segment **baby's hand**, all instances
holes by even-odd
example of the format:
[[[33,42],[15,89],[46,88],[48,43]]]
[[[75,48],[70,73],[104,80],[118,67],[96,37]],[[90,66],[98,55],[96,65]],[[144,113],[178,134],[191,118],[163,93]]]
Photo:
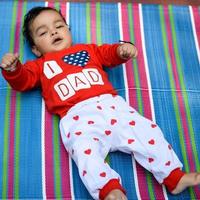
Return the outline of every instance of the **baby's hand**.
[[[131,58],[136,58],[138,53],[137,48],[132,44],[128,43],[124,43],[124,44],[119,45],[117,51],[120,58],[127,60]]]
[[[16,65],[19,59],[19,57],[18,53],[12,54],[14,53],[8,53],[4,55],[2,59],[2,61],[0,65],[3,70],[9,71],[11,72],[16,70]]]

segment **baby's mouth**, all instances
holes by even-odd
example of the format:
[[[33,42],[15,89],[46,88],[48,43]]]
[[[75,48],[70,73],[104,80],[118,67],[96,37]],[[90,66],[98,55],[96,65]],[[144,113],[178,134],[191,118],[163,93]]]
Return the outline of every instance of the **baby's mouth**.
[[[57,44],[61,42],[59,41],[62,41],[62,38],[56,38],[53,40],[53,44]]]

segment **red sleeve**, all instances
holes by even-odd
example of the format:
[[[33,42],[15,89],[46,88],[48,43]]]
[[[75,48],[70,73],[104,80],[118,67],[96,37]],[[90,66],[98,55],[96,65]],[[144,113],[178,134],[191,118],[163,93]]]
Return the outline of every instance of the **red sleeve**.
[[[30,61],[22,65],[19,61],[17,64],[17,69],[13,72],[8,72],[4,70],[2,70],[2,74],[12,88],[18,91],[24,91],[29,90],[36,87],[40,85],[40,75],[39,77],[40,72],[39,67],[36,62]]]
[[[104,44],[100,46],[94,44],[92,45],[95,55],[103,66],[109,67],[113,67],[120,64],[124,63],[128,60],[125,60],[119,57],[117,53],[117,47],[121,44],[111,44],[113,45],[108,44]]]

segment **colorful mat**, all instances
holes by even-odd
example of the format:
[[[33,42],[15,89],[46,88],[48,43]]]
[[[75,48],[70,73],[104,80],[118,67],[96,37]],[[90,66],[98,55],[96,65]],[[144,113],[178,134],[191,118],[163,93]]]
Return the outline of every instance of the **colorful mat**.
[[[24,14],[31,8],[35,6],[51,6],[61,10],[70,26],[75,43],[116,43],[119,39],[131,41],[138,47],[139,52],[138,59],[130,61],[125,65],[107,71],[110,79],[120,95],[124,98],[143,115],[156,121],[162,129],[166,138],[170,142],[183,164],[185,171],[200,171],[200,125],[199,121],[200,103],[200,7],[168,5],[170,6],[124,3],[64,3],[64,1],[46,2],[42,1],[2,0],[0,4],[0,27],[1,31],[0,42],[0,58],[7,52],[19,52],[22,61],[34,58],[27,46],[23,44],[21,29]],[[49,114],[46,110],[39,89],[24,93],[12,91],[0,74],[0,199],[73,199],[82,200],[91,198],[79,178],[76,166],[65,151],[61,142],[58,127],[58,118]],[[173,196],[157,183],[150,173],[137,164],[131,156],[118,152],[108,155],[108,161],[113,168],[121,174],[123,184],[126,189],[129,200],[146,199],[173,199],[200,199],[200,187],[190,188],[179,195]]]

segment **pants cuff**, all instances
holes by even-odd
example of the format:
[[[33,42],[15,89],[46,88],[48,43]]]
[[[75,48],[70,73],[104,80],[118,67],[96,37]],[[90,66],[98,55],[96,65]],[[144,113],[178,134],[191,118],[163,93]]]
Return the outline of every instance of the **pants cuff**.
[[[121,190],[125,195],[126,193],[124,189],[119,182],[119,180],[117,179],[112,179],[106,183],[106,186],[105,184],[101,190],[100,188],[99,196],[100,200],[103,200],[112,190],[117,189]]]
[[[167,188],[169,191],[170,192],[172,192],[176,187],[178,183],[184,174],[186,174],[179,168],[177,168],[173,170],[169,175],[169,176],[164,179],[163,183]]]

